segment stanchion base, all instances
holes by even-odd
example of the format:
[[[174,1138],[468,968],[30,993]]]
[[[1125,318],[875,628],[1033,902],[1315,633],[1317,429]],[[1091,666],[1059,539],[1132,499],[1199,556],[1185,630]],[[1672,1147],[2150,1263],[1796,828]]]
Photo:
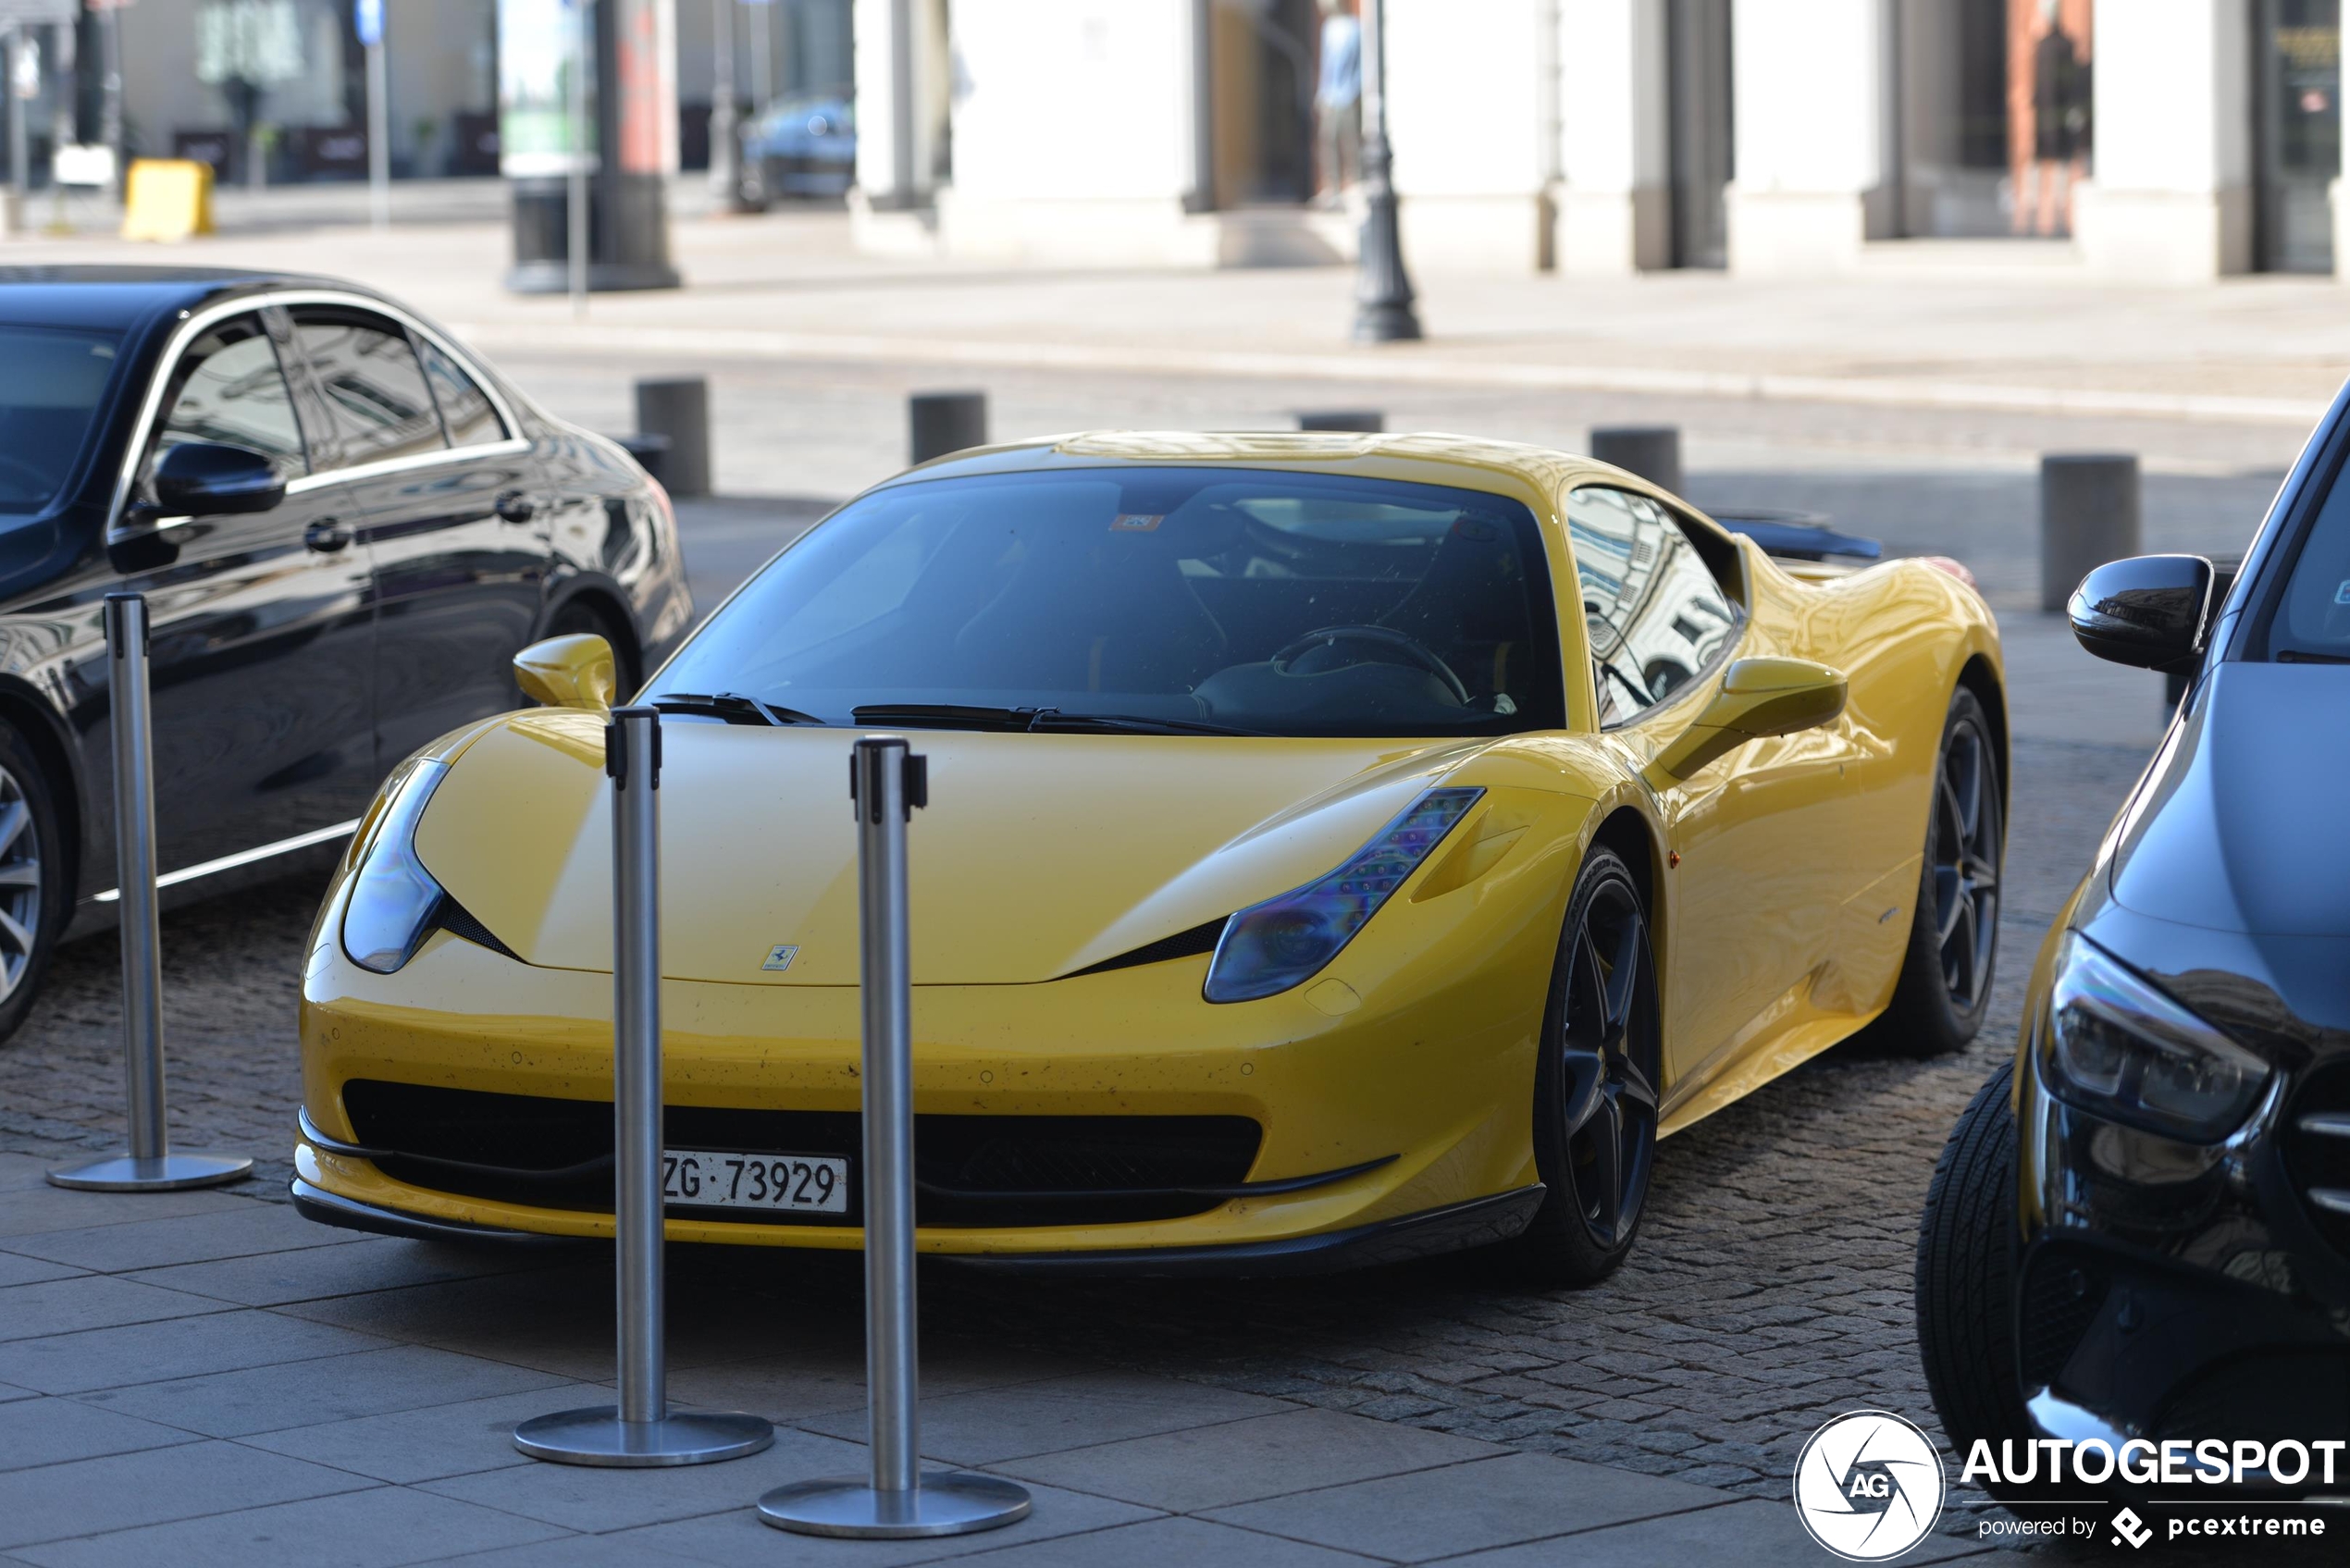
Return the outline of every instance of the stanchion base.
[[[102,1191],[158,1191],[221,1185],[248,1179],[254,1164],[250,1157],[216,1153],[173,1151],[157,1157],[142,1158],[128,1154],[114,1155],[74,1166],[56,1167],[45,1173],[48,1183],[61,1188]]]
[[[921,1475],[917,1489],[909,1492],[878,1491],[863,1477],[838,1477],[795,1483],[773,1489],[760,1500],[759,1512],[763,1523],[796,1533],[845,1537],[888,1538],[939,1537],[974,1533],[1012,1524],[1029,1515],[1033,1504],[1026,1488],[1000,1477],[959,1472]]]
[[[513,1439],[517,1451],[538,1460],[590,1466],[628,1468],[677,1466],[726,1461],[760,1452],[772,1445],[775,1434],[771,1422],[743,1414],[675,1413],[654,1422],[624,1422],[615,1404],[563,1412],[531,1419],[516,1427]]]

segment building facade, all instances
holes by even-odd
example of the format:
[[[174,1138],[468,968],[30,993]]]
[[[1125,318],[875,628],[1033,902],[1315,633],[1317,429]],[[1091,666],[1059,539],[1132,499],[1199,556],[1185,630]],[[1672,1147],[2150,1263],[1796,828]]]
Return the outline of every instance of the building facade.
[[[126,144],[132,155],[201,157],[227,178],[248,179],[257,137],[263,178],[275,181],[364,178],[367,166],[365,60],[350,0],[126,0],[117,14]],[[493,176],[499,172],[500,0],[384,0],[390,165],[395,179]],[[738,102],[748,106],[785,93],[841,93],[851,82],[850,0],[676,0],[674,27],[681,146],[689,167],[706,159],[708,114],[723,62],[730,64]],[[42,95],[27,115],[32,167],[43,171],[58,140],[97,141],[101,135],[102,22],[86,9],[77,28],[37,28],[43,62]],[[5,168],[5,117],[0,117],[0,168]]]
[[[1693,265],[1759,277],[1835,276],[1895,257],[2035,261],[2118,278],[2187,282],[2257,270],[2350,270],[2350,216],[2340,195],[2341,0],[1386,0],[1388,107],[1408,255],[1416,267],[1600,276]],[[921,243],[968,257],[1201,266],[1333,258],[1352,249],[1352,217],[1317,202],[1315,91],[1328,14],[1353,0],[855,0],[861,230],[875,247]]]

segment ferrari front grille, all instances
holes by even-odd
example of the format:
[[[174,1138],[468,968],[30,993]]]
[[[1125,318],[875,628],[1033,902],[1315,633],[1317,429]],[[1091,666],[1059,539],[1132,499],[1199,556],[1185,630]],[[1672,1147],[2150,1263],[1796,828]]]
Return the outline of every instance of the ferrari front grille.
[[[1261,1127],[1247,1117],[1207,1116],[1002,1116],[922,1114],[916,1117],[917,1220],[924,1226],[964,1228],[1127,1223],[1198,1214],[1219,1206],[1246,1179],[1261,1142]],[[355,1079],[344,1084],[343,1102],[359,1144],[384,1152],[376,1163],[392,1178],[435,1191],[562,1209],[609,1212],[612,1205],[612,1107],[611,1102],[507,1094]],[[727,1210],[724,1217],[804,1224],[861,1225],[861,1117],[854,1111],[780,1111],[670,1105],[665,1112],[665,1143],[675,1148],[847,1156],[852,1164],[849,1210],[837,1216]]]

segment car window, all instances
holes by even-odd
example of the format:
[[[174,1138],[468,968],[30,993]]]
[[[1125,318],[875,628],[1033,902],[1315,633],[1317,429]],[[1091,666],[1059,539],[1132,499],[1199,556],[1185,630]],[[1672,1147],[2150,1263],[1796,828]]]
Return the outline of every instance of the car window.
[[[1741,616],[1675,516],[1646,496],[1605,487],[1584,487],[1571,493],[1568,511],[1602,728],[1620,724],[1664,701],[1713,661],[1732,642]]]
[[[118,338],[113,333],[0,323],[0,512],[30,512],[45,508],[68,481],[116,368]]]
[[[282,477],[300,477],[311,469],[278,353],[255,314],[233,316],[207,329],[186,348],[172,370],[164,402],[163,418],[148,455],[148,472],[156,458],[177,445],[194,442],[235,445],[264,454]]]
[[[664,672],[662,691],[749,694],[843,724],[865,705],[961,705],[1215,723],[1263,734],[1311,735],[1495,734],[1563,727],[1559,645],[1539,529],[1522,504],[1483,492],[1330,475],[1140,467],[966,476],[891,487],[853,502],[771,564],[710,621]]]
[[[295,311],[296,335],[331,417],[342,467],[442,451],[446,444],[436,406],[415,352],[403,330],[389,320],[353,312],[311,309]]]
[[[457,448],[493,443],[506,438],[507,434],[489,399],[474,378],[452,358],[427,339],[418,339],[418,350],[451,445]]]

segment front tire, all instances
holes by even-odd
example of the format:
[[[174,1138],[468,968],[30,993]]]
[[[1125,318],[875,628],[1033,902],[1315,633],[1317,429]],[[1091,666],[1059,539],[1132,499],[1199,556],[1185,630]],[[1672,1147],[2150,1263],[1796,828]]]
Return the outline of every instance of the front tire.
[[[0,720],[0,1043],[15,1034],[35,1002],[68,911],[61,818],[43,769],[21,734],[11,724]]]
[[[1570,901],[1545,1017],[1533,1096],[1534,1150],[1546,1197],[1526,1231],[1509,1244],[1518,1274],[1539,1284],[1578,1288],[1603,1279],[1621,1265],[1636,1241],[1654,1156],[1662,1052],[1656,975],[1643,900],[1628,868],[1613,850],[1596,846],[1584,862]]]
[[[1988,1439],[1996,1454],[2004,1440],[2024,1441],[2035,1436],[2023,1401],[2015,1336],[2015,1269],[2017,1192],[2017,1130],[2011,1107],[2014,1067],[2010,1060],[1981,1086],[1959,1118],[1936,1165],[1923,1214],[1916,1253],[1914,1301],[1920,1351],[1932,1399],[1955,1451],[1963,1457],[1978,1439]]]
[[[1978,1032],[1990,1006],[1997,946],[1999,879],[2003,864],[2004,833],[1998,758],[1986,713],[1975,694],[1962,685],[1952,696],[1937,760],[1918,894],[1901,969],[1889,1006],[1869,1031],[1877,1045],[1894,1054],[1924,1058],[1960,1051]]]

